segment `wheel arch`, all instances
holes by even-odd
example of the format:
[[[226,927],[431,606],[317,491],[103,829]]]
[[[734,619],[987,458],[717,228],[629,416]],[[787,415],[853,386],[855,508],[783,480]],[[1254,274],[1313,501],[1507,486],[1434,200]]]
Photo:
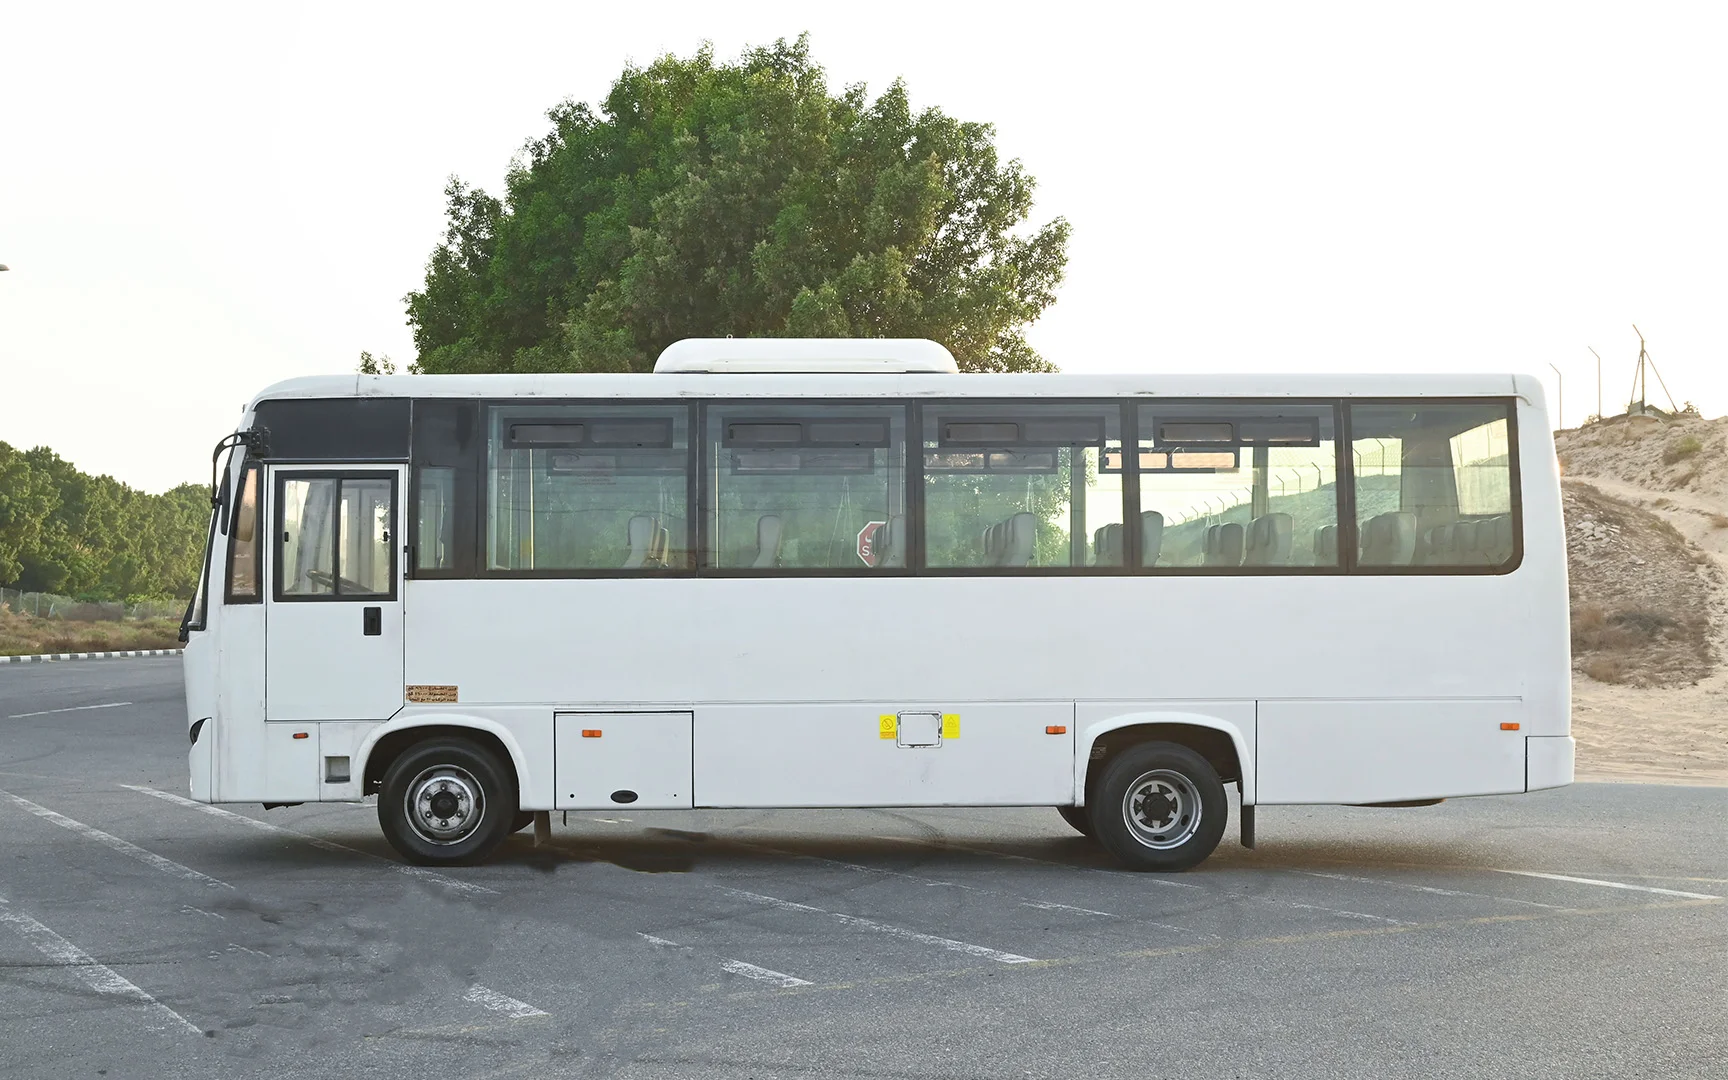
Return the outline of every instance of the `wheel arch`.
[[[1187,710],[1138,710],[1101,719],[1086,726],[1078,735],[1075,758],[1075,805],[1086,805],[1092,785],[1115,755],[1127,747],[1149,741],[1167,741],[1188,746],[1204,755],[1226,783],[1234,780],[1240,784],[1244,804],[1251,805],[1255,802],[1253,741],[1238,723],[1202,712]]]
[[[465,714],[439,713],[435,715],[416,715],[397,718],[369,733],[356,754],[363,795],[378,791],[392,762],[410,747],[428,738],[450,736],[470,739],[498,754],[503,762],[510,767],[517,785],[519,801],[528,776],[526,758],[516,738],[507,728],[493,720]]]

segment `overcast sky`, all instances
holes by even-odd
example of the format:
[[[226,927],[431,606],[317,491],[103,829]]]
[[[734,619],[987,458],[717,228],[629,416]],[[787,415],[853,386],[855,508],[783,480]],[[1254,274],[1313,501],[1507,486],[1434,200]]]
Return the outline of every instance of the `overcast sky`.
[[[1068,280],[1031,340],[1065,371],[1515,370],[1564,375],[1567,423],[1596,410],[1593,344],[1603,355],[1608,410],[1624,405],[1641,326],[1672,392],[1715,415],[1728,410],[1728,68],[1723,5],[1089,5],[923,3],[543,4],[17,4],[8,8],[0,54],[0,264],[0,441],[49,445],[82,467],[152,490],[208,475],[208,450],[259,388],[287,376],[352,370],[361,349],[413,359],[402,303],[442,232],[443,184],[452,173],[496,192],[513,153],[546,130],[544,111],[563,98],[597,101],[624,65],[713,42],[720,57],[807,30],[832,87],[906,79],[914,104],[997,125],[999,147],[1038,178],[1036,222],[1061,214],[1074,224]]]

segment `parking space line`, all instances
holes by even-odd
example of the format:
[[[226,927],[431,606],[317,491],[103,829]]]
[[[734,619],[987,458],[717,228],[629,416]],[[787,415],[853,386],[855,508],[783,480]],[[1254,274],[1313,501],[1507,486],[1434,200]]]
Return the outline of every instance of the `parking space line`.
[[[952,887],[990,896],[1014,900],[1022,905],[1043,910],[1057,910],[1113,918],[1117,917],[1113,913],[1053,902],[1026,899],[1020,894],[866,865],[826,857],[791,851],[753,842],[717,837],[718,841],[806,861],[825,863],[852,871],[904,879],[928,886]],[[761,828],[754,826],[740,826],[740,828]]]
[[[1071,872],[1104,873],[1120,877],[1121,871],[1106,871],[1096,867],[1078,866],[1074,864],[958,844],[948,841],[938,841],[915,838],[875,835],[872,839],[929,847],[941,850],[950,850],[1014,861],[1026,862],[1065,869]],[[1173,880],[1163,877],[1142,877],[1148,883],[1163,887],[1189,889],[1204,889],[1204,886]]]
[[[7,900],[0,896],[0,923],[9,924],[18,935],[57,965],[71,968],[79,978],[99,994],[125,998],[147,1006],[153,1011],[164,1016],[170,1026],[199,1036],[203,1032],[172,1009],[112,969],[98,962],[77,946],[31,916],[12,910]]]
[[[111,703],[62,708],[8,715],[7,719],[19,719],[80,711],[99,710],[132,705],[132,702],[117,702]]]
[[[756,903],[784,910],[823,915],[852,926],[895,937],[987,959],[1006,964],[1036,963],[1033,958],[916,931],[871,920],[733,888],[716,886],[722,891]]]
[[[1494,872],[1580,884],[1643,892],[1701,900],[1719,900],[1723,898],[1716,895],[1669,889],[1604,880],[1541,872],[1492,868]]]
[[[767,982],[785,988],[814,985],[811,981],[802,979],[741,961],[729,959],[720,965],[724,970],[760,981]]]
[[[480,985],[475,984],[463,996],[463,1000],[479,1005],[490,1010],[504,1013],[515,1019],[549,1015],[547,1012],[521,1001]]]
[[[137,846],[127,841],[44,807],[7,791],[0,790],[0,795],[36,816],[76,833],[173,876],[215,887],[233,889],[231,885]]]
[[[396,862],[375,854],[262,821],[209,804],[199,802],[161,790],[139,785],[121,784],[122,788],[153,797],[203,813],[240,823],[258,830],[292,837],[321,850],[357,855],[380,862],[394,871],[442,885],[460,892],[475,894],[498,895],[498,890],[447,876],[424,868]]]
[[[1566,905],[1547,904],[1523,899],[1427,886],[1412,883],[1389,881],[1349,875],[1293,870],[1289,873],[1319,878],[1393,888],[1451,897],[1478,898],[1555,910],[1567,910]]]
[[[783,988],[815,985],[810,981],[735,959],[726,959],[719,965],[723,970],[757,980],[772,983]],[[637,936],[658,947],[670,948],[688,952],[695,952],[694,948],[647,933],[637,932]]]

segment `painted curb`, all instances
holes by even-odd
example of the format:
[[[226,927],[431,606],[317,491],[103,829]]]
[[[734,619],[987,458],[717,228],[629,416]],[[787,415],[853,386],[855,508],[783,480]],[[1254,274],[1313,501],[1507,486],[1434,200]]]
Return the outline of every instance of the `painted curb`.
[[[110,652],[45,654],[18,656],[0,656],[0,664],[30,663],[127,658],[180,656],[183,651],[179,649],[166,649],[162,650],[137,650]]]

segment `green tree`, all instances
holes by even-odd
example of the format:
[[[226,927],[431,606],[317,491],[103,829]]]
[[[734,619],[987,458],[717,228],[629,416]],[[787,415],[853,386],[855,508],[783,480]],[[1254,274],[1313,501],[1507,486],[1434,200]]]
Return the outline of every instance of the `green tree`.
[[[1028,230],[1034,183],[1018,161],[999,160],[992,125],[957,121],[933,107],[914,113],[900,81],[872,101],[861,84],[833,96],[803,37],[747,52],[737,63],[716,63],[709,47],[686,59],[670,56],[622,73],[598,111],[569,101],[550,110],[551,132],[527,146],[510,171],[502,200],[452,178],[447,190],[447,234],[428,261],[424,288],[405,297],[421,370],[433,372],[645,371],[665,345],[688,336],[904,336],[937,339],[970,371],[1048,370],[1022,333],[1052,302],[1065,266],[1069,225],[1061,218]]]
[[[23,561],[32,555],[40,542],[43,526],[55,503],[52,482],[33,468],[26,455],[0,441],[0,583],[11,583],[23,572]]]

